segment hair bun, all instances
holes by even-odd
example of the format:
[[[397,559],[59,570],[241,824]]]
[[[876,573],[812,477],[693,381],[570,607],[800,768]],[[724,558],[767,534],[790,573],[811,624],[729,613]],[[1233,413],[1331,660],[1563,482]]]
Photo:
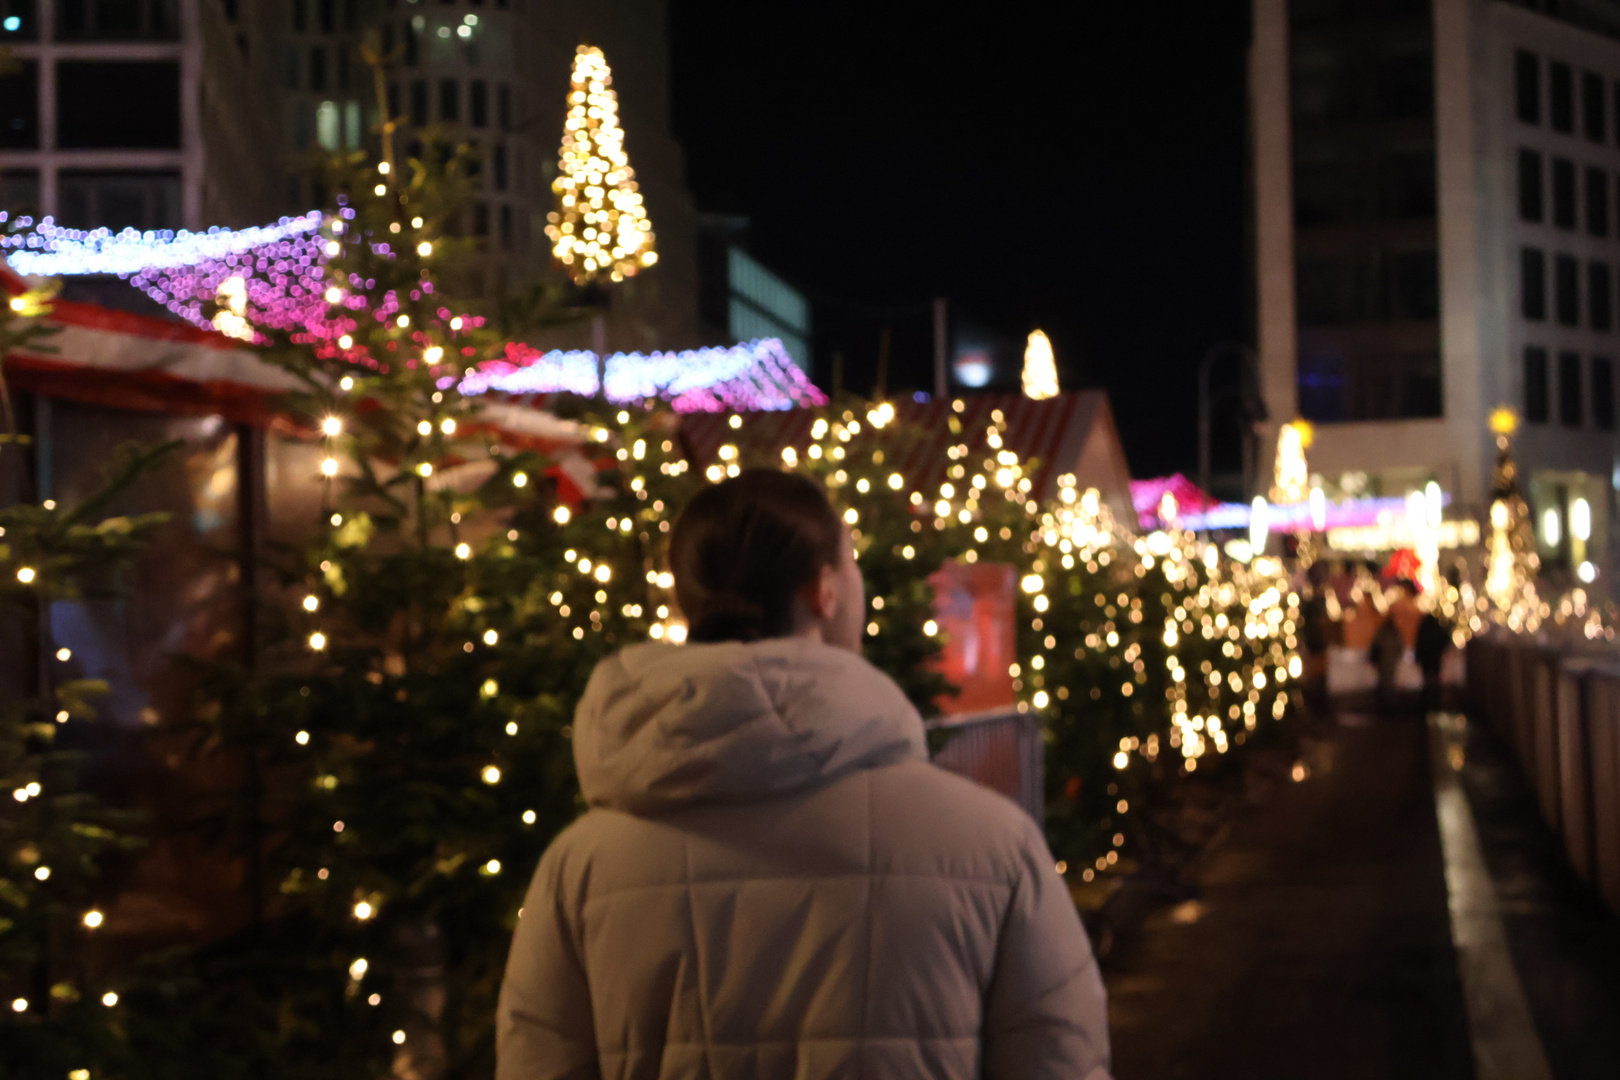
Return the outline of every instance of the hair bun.
[[[702,617],[689,628],[689,640],[696,642],[743,641],[756,641],[766,636],[766,614],[763,604],[733,593],[709,594]]]

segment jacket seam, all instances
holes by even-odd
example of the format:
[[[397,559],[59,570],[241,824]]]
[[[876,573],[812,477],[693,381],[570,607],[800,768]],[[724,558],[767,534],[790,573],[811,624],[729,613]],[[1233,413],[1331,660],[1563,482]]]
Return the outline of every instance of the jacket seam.
[[[868,842],[865,879],[866,902],[865,922],[866,936],[866,969],[863,984],[863,998],[860,1033],[855,1061],[857,1080],[865,1076],[864,1048],[868,1040],[872,1005],[873,939],[873,923],[875,875],[872,871],[875,860],[875,829],[873,813],[873,798],[871,778],[868,772],[864,777],[866,796],[866,823]]]
[[[971,886],[993,888],[1009,892],[1014,891],[1015,887],[1004,882],[942,874],[918,873],[873,873],[861,871],[852,871],[847,873],[820,875],[805,874],[801,875],[747,876],[707,879],[699,881],[667,882],[621,886],[603,890],[598,895],[587,898],[582,906],[586,908],[610,898],[632,893],[660,890],[690,892],[694,886],[735,885],[761,884],[779,882],[809,883],[843,881],[853,879],[889,878],[899,880],[922,879],[937,880]]]
[[[712,1054],[714,1045],[708,995],[707,960],[696,919],[695,898],[691,888],[692,884],[690,838],[683,836],[683,858],[686,867],[688,919],[692,935],[694,953],[697,960],[700,987],[698,995],[700,1015],[704,1033],[706,1075],[711,1078],[717,1075]]]
[[[764,1038],[728,1041],[723,1040],[702,1042],[695,1040],[674,1040],[663,1043],[665,1047],[713,1046],[717,1047],[780,1046],[808,1043],[893,1043],[912,1044],[920,1042],[978,1042],[981,1036],[977,1033],[955,1035],[935,1035],[915,1034],[884,1036],[801,1036],[793,1038],[773,1039]],[[621,1056],[646,1052],[647,1047],[597,1047],[598,1056]]]

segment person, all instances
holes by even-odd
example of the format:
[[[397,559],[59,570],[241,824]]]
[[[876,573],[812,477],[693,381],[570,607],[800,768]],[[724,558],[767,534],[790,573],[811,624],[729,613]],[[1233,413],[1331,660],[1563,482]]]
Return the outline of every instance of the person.
[[[1395,619],[1387,614],[1373,636],[1369,651],[1369,658],[1375,668],[1377,677],[1377,700],[1380,711],[1386,714],[1393,710],[1399,665],[1405,651],[1405,643]]]
[[[554,840],[539,861],[514,935],[497,1014],[498,1080],[604,1077],[814,1078],[836,1076],[1108,1080],[1110,1059],[1103,985],[1074,905],[1036,823],[1013,802],[928,763],[920,717],[895,683],[860,657],[866,600],[849,533],[816,483],[796,474],[750,469],[695,496],[674,525],[670,555],[677,601],[689,624],[689,644],[635,644],[598,664],[577,707],[573,748],[587,812]]]
[[[1315,561],[1308,567],[1306,575],[1306,599],[1302,612],[1303,691],[1307,705],[1315,716],[1328,716],[1332,710],[1327,685],[1329,637],[1333,622],[1328,595],[1332,588],[1329,565],[1323,561]]]
[[[1443,702],[1443,692],[1441,672],[1446,651],[1451,645],[1450,634],[1434,611],[1432,600],[1424,606],[1424,613],[1418,624],[1414,648],[1415,658],[1423,676],[1423,708],[1426,713],[1439,710]]]

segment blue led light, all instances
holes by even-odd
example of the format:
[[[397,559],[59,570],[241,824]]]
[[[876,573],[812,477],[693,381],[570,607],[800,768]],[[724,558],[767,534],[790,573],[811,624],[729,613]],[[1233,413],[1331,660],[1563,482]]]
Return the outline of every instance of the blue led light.
[[[19,30],[21,25],[20,17],[14,15],[6,17],[0,25],[6,32],[15,32]]]

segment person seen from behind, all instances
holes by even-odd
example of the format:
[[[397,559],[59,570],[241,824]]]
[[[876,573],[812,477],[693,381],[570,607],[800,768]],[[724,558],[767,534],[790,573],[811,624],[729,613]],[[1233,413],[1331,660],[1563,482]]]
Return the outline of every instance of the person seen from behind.
[[[921,718],[896,684],[859,655],[867,601],[848,532],[815,482],[783,471],[748,470],[695,496],[673,527],[670,555],[677,600],[689,624],[689,644],[635,644],[598,664],[576,709],[574,755],[588,811],[554,840],[539,862],[515,933],[497,1015],[498,1080],[832,1077],[1108,1080],[1110,1064],[1104,989],[1077,912],[1036,823],[1011,801],[928,763]]]
[[[1433,601],[1431,597],[1424,605],[1424,614],[1418,624],[1414,647],[1414,656],[1423,676],[1423,709],[1425,714],[1441,709],[1443,701],[1442,669],[1446,652],[1451,645],[1451,635],[1434,611]]]
[[[1369,659],[1376,671],[1377,683],[1377,701],[1380,712],[1387,714],[1393,711],[1395,703],[1399,666],[1406,648],[1405,642],[1393,614],[1386,614],[1374,635],[1369,650]]]

